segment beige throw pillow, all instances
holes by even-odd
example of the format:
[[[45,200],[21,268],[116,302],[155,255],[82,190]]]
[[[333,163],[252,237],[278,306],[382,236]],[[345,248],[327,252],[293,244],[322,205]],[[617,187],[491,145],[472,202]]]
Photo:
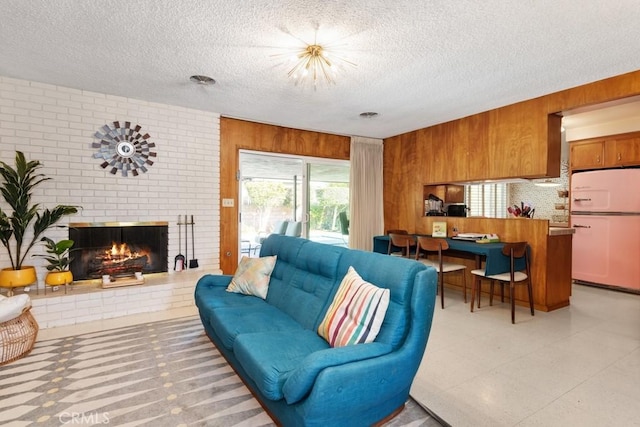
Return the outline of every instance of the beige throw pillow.
[[[231,281],[226,290],[231,292],[257,296],[265,300],[268,292],[270,276],[275,265],[277,257],[275,255],[258,258],[251,258],[243,256]]]

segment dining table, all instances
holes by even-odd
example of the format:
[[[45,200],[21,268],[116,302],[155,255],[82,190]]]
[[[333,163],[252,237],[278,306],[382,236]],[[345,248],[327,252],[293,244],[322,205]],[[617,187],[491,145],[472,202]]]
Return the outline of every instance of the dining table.
[[[456,239],[455,237],[449,237],[445,239],[449,245],[449,249],[443,252],[443,256],[448,256],[475,259],[477,269],[482,268],[482,261],[484,260],[485,275],[492,275],[504,273],[510,271],[510,258],[502,253],[505,242],[482,243],[471,240]],[[381,235],[373,237],[373,251],[380,253],[387,254],[389,246],[389,235]],[[517,259],[515,262],[515,270],[522,270],[525,268],[524,259]]]

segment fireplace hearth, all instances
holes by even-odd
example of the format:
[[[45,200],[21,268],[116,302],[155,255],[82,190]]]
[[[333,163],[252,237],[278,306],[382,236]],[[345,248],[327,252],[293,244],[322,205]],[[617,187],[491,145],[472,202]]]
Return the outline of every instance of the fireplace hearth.
[[[137,222],[135,223],[77,223],[69,225],[69,238],[75,242],[73,257],[70,268],[75,280],[99,279],[104,275],[118,277],[133,276],[136,272],[151,273],[166,272],[168,268],[168,222]]]

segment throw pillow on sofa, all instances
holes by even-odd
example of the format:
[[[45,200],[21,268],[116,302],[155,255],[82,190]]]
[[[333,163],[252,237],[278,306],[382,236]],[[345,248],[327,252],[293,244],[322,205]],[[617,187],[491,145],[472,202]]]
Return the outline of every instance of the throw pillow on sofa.
[[[325,316],[318,328],[318,334],[322,337],[333,347],[339,347],[362,343],[369,343],[374,341],[380,329],[388,307],[390,298],[390,291],[376,286],[363,280],[353,267],[349,267],[348,271],[343,279]]]
[[[231,281],[226,290],[231,292],[257,296],[263,299],[267,296],[270,277],[276,262],[276,255],[257,258],[251,258],[243,256]]]

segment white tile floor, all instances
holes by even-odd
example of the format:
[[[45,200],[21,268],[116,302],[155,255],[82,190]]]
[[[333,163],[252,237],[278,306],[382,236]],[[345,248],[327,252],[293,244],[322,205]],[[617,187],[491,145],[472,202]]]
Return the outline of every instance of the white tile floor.
[[[516,325],[511,324],[508,303],[495,302],[491,308],[486,297],[481,309],[471,314],[459,291],[445,289],[445,309],[436,306],[433,326],[425,355],[411,391],[412,396],[452,426],[640,426],[640,296],[574,284],[571,306],[548,313],[537,311],[533,318],[525,307],[516,307]]]

